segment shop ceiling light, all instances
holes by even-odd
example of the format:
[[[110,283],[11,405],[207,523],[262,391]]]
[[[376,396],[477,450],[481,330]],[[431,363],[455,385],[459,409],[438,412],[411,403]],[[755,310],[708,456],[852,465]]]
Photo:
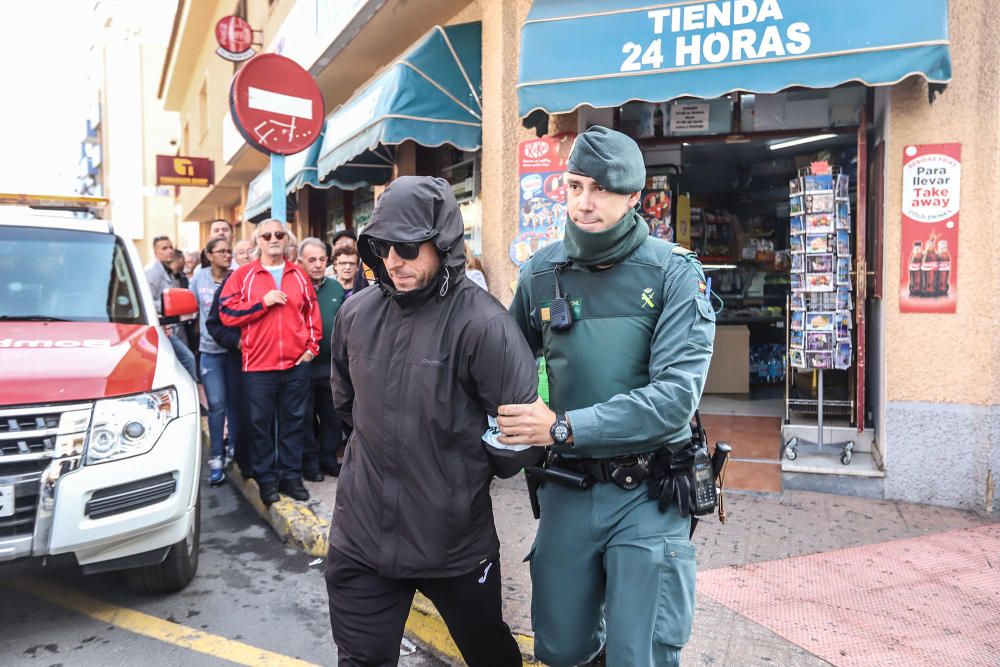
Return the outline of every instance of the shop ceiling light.
[[[804,144],[823,140],[835,137],[837,134],[820,134],[807,137],[794,139],[780,142],[769,145],[769,149],[773,151]]]

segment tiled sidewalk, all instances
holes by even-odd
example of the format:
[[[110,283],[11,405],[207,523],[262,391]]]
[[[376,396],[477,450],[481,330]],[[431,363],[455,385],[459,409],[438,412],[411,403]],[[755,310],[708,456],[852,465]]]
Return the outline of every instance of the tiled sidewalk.
[[[726,597],[734,590],[732,578],[752,572],[783,572],[813,558],[838,569],[818,572],[819,582],[839,576],[843,590],[876,591],[892,583],[887,573],[907,570],[906,562],[891,560],[900,554],[898,544],[910,549],[922,539],[931,545],[952,543],[955,532],[991,536],[1000,530],[988,517],[950,509],[789,490],[782,495],[727,493],[728,523],[723,527],[712,516],[699,527],[693,539],[699,550],[699,592],[693,634],[683,656],[684,665],[820,665],[887,664],[881,657],[871,662],[849,662],[857,656],[849,650],[847,656],[827,649],[840,638],[821,603],[788,611],[801,631],[790,632],[786,616]],[[491,492],[502,549],[505,617],[517,634],[530,635],[530,582],[527,567],[521,560],[530,548],[536,525],[529,510],[523,478],[495,481]],[[861,617],[840,620],[843,628],[855,629],[891,647],[907,639],[895,623],[868,610]],[[332,479],[308,486],[316,499],[314,509],[321,518],[331,517],[337,482]],[[953,552],[931,550],[919,561],[947,571],[953,567]],[[761,590],[760,600],[773,598],[781,581],[760,575],[753,579],[753,590]],[[880,567],[874,568],[855,558],[876,558]],[[996,612],[993,625],[982,624],[1000,637]],[[1000,579],[999,569],[986,573]],[[934,632],[946,632],[945,626],[935,626]],[[1000,658],[992,663],[971,662],[967,664],[1000,664]],[[881,628],[881,635],[870,631],[875,627]],[[818,584],[805,586],[819,591]],[[923,664],[918,660],[900,664]]]
[[[955,664],[990,667],[1000,664],[1000,523],[852,548],[701,572],[698,591],[832,664],[850,666]]]

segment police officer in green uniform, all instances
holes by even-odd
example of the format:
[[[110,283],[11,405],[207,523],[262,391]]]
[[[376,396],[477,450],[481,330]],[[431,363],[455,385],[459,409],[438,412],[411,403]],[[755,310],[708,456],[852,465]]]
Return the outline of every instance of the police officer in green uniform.
[[[567,164],[568,214],[564,240],[540,249],[522,268],[511,312],[532,348],[547,361],[551,409],[542,402],[500,406],[498,421],[506,445],[551,446],[546,465],[551,472],[588,482],[576,485],[547,481],[537,490],[541,519],[529,561],[533,588],[532,613],[536,657],[552,667],[584,664],[605,648],[608,666],[676,665],[691,631],[695,599],[695,549],[689,539],[691,524],[683,453],[693,438],[690,423],[702,394],[713,348],[715,319],[701,265],[690,250],[648,236],[648,226],[635,210],[645,183],[644,159],[635,141],[618,132],[594,125],[576,139]]]

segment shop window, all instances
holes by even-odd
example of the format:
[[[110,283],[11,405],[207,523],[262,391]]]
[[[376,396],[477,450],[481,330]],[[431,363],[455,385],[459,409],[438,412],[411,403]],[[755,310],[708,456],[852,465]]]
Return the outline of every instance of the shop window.
[[[415,160],[416,174],[444,178],[451,184],[455,198],[460,203],[471,201],[478,195],[480,184],[480,152],[462,151],[448,145],[437,147],[426,147],[417,145]]]
[[[637,139],[661,137],[726,134],[732,131],[733,100],[731,96],[709,100],[695,99],[680,99],[662,103],[630,102],[619,108],[617,129]]]
[[[866,99],[867,89],[860,85],[850,85],[826,90],[797,90],[765,95],[744,94],[740,96],[740,116],[742,133],[784,130],[836,127],[856,127],[859,122],[859,115]]]
[[[347,224],[345,212],[345,201],[344,192],[336,188],[330,188],[323,191],[325,196],[324,208],[326,213],[325,226],[328,242],[332,239],[333,234],[346,228]]]
[[[371,188],[362,188],[352,192],[353,203],[351,208],[352,214],[353,227],[357,233],[360,233],[372,215],[375,201],[374,192]]]
[[[473,200],[478,195],[479,185],[479,168],[480,152],[470,152],[448,149],[442,157],[447,161],[441,166],[440,175],[450,183],[456,200],[461,203]]]

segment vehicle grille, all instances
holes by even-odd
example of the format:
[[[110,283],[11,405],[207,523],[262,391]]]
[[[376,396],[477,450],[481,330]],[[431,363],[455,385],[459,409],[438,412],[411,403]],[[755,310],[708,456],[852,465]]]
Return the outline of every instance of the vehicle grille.
[[[11,414],[0,416],[0,467],[6,457],[50,453],[54,450],[61,412],[55,411],[41,414]]]
[[[39,499],[40,481],[43,473],[55,455],[57,438],[63,411],[78,410],[87,406],[79,404],[69,405],[6,407],[0,408],[0,484],[14,485],[14,515],[0,518],[0,540],[34,534]]]
[[[133,510],[157,503],[170,497],[176,489],[177,483],[173,475],[168,472],[157,476],[98,490],[92,496],[85,506],[85,513],[88,518],[96,519]]]
[[[32,534],[34,526],[38,502],[39,483],[41,476],[41,471],[36,473],[20,475],[8,481],[15,481],[15,511],[12,516],[0,517],[0,540],[11,537],[15,537]]]

